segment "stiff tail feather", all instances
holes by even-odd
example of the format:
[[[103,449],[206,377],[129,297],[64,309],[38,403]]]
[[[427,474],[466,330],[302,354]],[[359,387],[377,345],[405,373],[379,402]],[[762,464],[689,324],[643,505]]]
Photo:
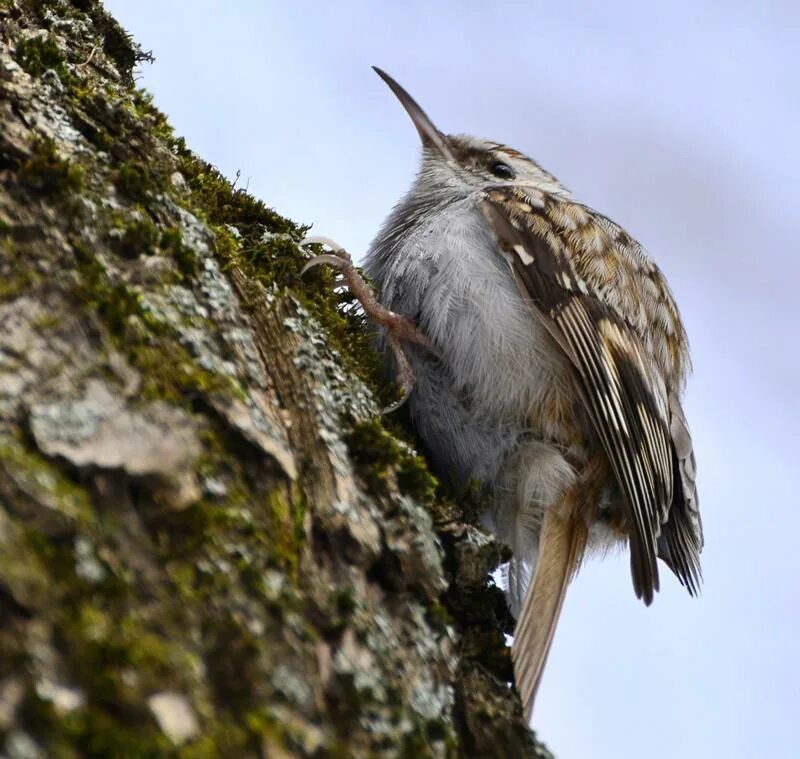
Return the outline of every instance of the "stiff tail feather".
[[[536,694],[553,638],[567,588],[583,557],[588,533],[584,519],[579,514],[561,515],[557,506],[547,510],[542,524],[536,569],[517,623],[514,642],[511,650],[517,690],[521,698],[526,719],[530,721]]]

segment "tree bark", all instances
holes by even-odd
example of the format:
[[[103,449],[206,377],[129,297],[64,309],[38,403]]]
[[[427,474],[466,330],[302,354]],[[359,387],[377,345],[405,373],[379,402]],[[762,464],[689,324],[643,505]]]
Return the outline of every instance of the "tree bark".
[[[133,68],[149,58],[94,0],[0,0],[0,645],[0,736],[8,757],[362,757],[546,757],[522,721],[503,633],[511,627],[501,594],[486,581],[504,550],[474,524],[474,515],[433,479],[401,420],[380,418],[378,365],[362,323],[327,271],[298,277],[306,256],[296,245],[305,230],[235,187],[189,150],[133,79]]]

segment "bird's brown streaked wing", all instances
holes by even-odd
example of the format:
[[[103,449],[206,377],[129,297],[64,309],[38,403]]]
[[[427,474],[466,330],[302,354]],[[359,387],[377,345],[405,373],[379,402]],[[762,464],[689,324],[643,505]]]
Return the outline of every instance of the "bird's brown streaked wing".
[[[673,496],[673,447],[670,435],[666,388],[664,382],[645,354],[640,338],[624,319],[577,276],[557,231],[535,205],[525,203],[525,195],[511,187],[489,191],[483,205],[485,215],[495,232],[523,293],[530,298],[536,315],[540,317],[572,363],[588,411],[611,464],[628,509],[630,528],[631,568],[635,594],[649,604],[659,585],[656,557],[661,525],[667,520]]]

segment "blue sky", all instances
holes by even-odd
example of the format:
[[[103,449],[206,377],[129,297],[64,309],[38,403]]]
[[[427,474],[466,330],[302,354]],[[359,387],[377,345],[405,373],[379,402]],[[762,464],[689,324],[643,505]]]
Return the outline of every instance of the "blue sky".
[[[342,243],[359,258],[387,212],[412,180],[418,158],[417,135],[398,103],[369,67],[380,64],[416,97],[441,129],[503,141],[533,156],[586,202],[613,217],[645,245],[670,279],[691,337],[695,369],[686,403],[698,455],[700,496],[706,533],[704,595],[691,600],[665,569],[661,592],[648,610],[633,597],[626,554],[588,562],[571,588],[539,695],[534,723],[560,759],[688,759],[796,756],[800,698],[800,505],[798,501],[800,407],[798,213],[800,206],[800,4],[792,3],[452,2],[306,2],[106,0],[106,6],[157,60],[140,77],[190,146],[232,178],[239,169],[250,190],[280,212]]]

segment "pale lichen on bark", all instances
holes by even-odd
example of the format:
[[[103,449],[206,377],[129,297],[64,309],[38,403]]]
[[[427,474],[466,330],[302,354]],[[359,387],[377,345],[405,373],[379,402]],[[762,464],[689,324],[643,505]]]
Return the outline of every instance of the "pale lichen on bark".
[[[0,0],[0,642],[0,739],[7,757],[409,756],[547,756],[522,723],[503,637],[510,624],[502,599],[486,578],[503,552],[431,478],[401,422],[378,418],[376,359],[361,322],[333,290],[330,274],[316,271],[301,281],[303,255],[296,245],[305,230],[238,190],[189,150],[132,79],[133,67],[148,58],[95,0]]]

